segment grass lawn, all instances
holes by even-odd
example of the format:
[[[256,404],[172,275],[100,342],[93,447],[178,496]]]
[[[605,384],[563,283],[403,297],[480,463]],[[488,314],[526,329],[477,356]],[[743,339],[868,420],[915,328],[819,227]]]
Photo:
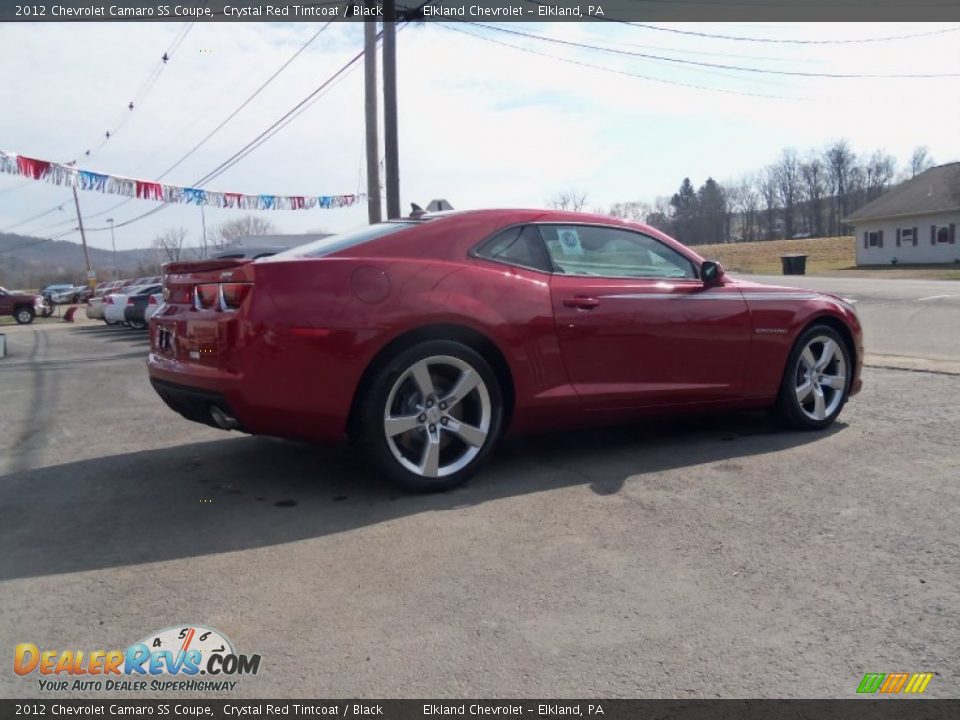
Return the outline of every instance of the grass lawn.
[[[808,255],[806,269],[808,275],[960,280],[960,265],[954,264],[926,265],[892,265],[856,267],[855,260],[854,237],[847,237],[783,240],[763,242],[706,245],[692,246],[696,252],[706,258],[718,260],[731,272],[762,274],[781,274],[781,255],[799,253]]]

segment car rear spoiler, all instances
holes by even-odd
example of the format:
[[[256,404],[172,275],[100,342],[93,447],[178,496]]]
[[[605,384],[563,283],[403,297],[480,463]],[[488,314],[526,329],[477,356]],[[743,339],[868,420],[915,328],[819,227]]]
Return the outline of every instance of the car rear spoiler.
[[[190,261],[171,262],[163,264],[162,269],[162,275],[184,274],[208,272],[233,268],[249,263],[252,259],[246,258],[241,259],[213,259]]]

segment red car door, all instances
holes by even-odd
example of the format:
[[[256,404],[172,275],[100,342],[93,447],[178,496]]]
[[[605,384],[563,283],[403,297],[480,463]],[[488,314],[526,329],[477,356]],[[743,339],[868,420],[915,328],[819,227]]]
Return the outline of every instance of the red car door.
[[[742,390],[750,339],[749,311],[738,289],[722,281],[709,287],[695,277],[697,271],[688,259],[654,238],[627,229],[591,226],[540,225],[540,229],[556,273],[551,278],[551,296],[560,347],[570,380],[587,408],[608,409],[718,401],[737,396]]]

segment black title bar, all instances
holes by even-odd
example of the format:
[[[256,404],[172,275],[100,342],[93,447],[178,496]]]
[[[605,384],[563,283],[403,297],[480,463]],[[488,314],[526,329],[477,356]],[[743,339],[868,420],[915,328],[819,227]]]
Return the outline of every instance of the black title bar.
[[[931,21],[960,22],[960,0],[592,0],[588,3],[572,0],[475,0],[466,3],[455,0],[400,0],[396,5],[400,20],[461,22],[466,21],[542,22],[551,21],[633,22],[640,21]],[[249,0],[182,0],[176,3],[157,0],[71,0],[24,2],[0,0],[0,22],[173,22],[194,21],[227,22],[309,22],[378,20],[383,18],[383,3],[375,0],[371,3],[328,0],[271,1]]]
[[[258,700],[125,699],[113,700],[60,700],[45,698],[32,700],[0,700],[0,718],[87,718],[140,717],[237,719],[286,718],[357,718],[384,718],[388,720],[440,720],[454,718],[524,718],[542,720],[562,720],[566,718],[613,720],[892,720],[952,720],[960,716],[960,700],[909,699],[787,700],[542,700],[517,699],[497,700]]]

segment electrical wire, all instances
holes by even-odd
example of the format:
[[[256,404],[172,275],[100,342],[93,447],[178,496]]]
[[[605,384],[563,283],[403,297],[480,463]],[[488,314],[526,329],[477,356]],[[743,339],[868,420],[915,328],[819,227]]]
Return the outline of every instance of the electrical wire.
[[[688,36],[731,41],[773,44],[818,45],[862,44],[916,39],[960,31],[960,25],[937,30],[908,34],[894,35],[882,37],[812,40],[808,39],[764,38],[745,36],[719,34],[665,27],[651,24],[634,22],[624,22],[629,25],[649,30]]]
[[[339,80],[356,67],[365,54],[362,49],[337,70],[321,84],[244,146],[204,176],[193,183],[191,187],[201,187],[233,166],[275,135]],[[168,202],[120,223],[114,223],[113,228],[123,227],[151,216],[170,206]],[[107,231],[111,226],[86,228],[90,232]],[[377,35],[378,40],[382,37],[382,32]]]
[[[213,137],[251,102],[269,85],[301,54],[313,43],[320,34],[330,27],[333,22],[327,22],[301,46],[272,74],[259,86],[236,108],[198,143],[194,146],[163,172],[154,179],[158,181],[165,177]],[[128,198],[101,211],[85,216],[88,220],[109,214],[130,202],[134,198]],[[48,227],[56,227],[64,223],[59,223]],[[129,223],[122,223],[114,226],[119,227]],[[92,232],[98,228],[90,228]],[[176,48],[180,44],[175,44]]]
[[[437,22],[436,24],[444,29],[468,35],[475,38],[538,56],[552,59],[578,66],[625,76],[666,84],[693,89],[742,96],[779,100],[801,100],[804,98],[792,98],[783,96],[707,87],[679,81],[665,79],[647,75],[590,63],[531,49],[492,38],[465,30],[460,27]]]
[[[497,32],[509,34],[580,49],[593,50],[623,56],[636,57],[683,65],[765,74],[795,77],[860,79],[911,79],[960,77],[960,72],[953,73],[911,74],[870,74],[826,73],[799,71],[778,70],[683,59],[645,53],[601,47],[584,43],[545,36],[532,33],[479,23],[469,23],[473,25]]]
[[[45,216],[51,213],[59,210],[63,210],[63,205],[66,203],[61,203],[60,205],[31,217],[0,229],[0,232],[7,232],[15,228],[28,223]]]
[[[150,92],[172,56],[180,47],[196,23],[191,21],[180,28],[158,62],[151,70],[147,77],[141,84],[130,101],[135,109]],[[99,150],[107,143],[126,122],[132,113],[132,109],[128,109],[123,118],[112,130],[107,132],[105,138],[92,150],[84,151],[83,155],[87,157]],[[59,209],[61,205],[57,205],[31,219],[36,219]],[[31,220],[24,220],[13,225],[13,227],[25,224]],[[110,213],[118,205],[99,214]],[[48,227],[56,227],[64,223],[58,223]],[[9,192],[19,188],[12,188],[3,192]],[[32,181],[28,181],[24,186],[28,185]],[[71,163],[77,163],[74,159]]]

